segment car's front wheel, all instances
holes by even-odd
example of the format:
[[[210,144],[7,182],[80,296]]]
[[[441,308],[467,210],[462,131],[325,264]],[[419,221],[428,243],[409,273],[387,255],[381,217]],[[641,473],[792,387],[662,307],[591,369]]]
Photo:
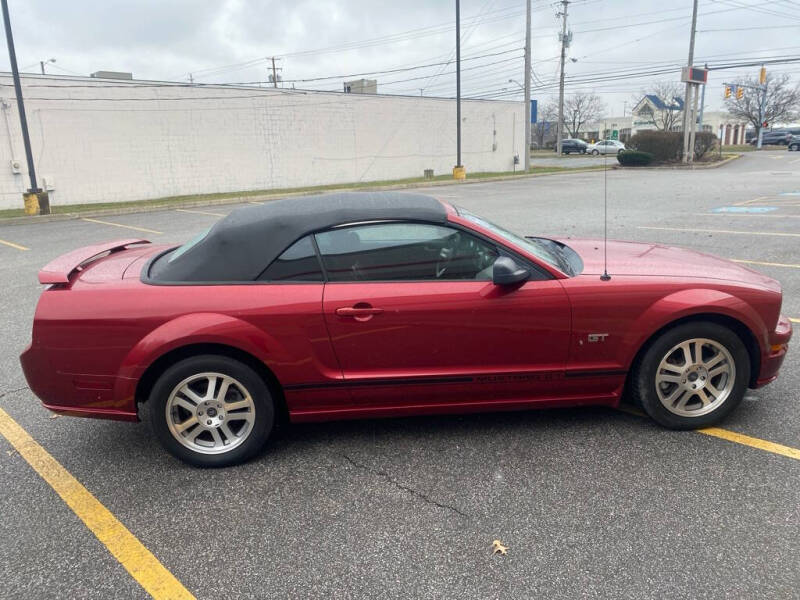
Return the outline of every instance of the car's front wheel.
[[[592,155],[599,155],[599,151],[597,149],[593,149],[591,152]]]
[[[750,364],[747,350],[738,335],[727,327],[709,322],[694,322],[681,325],[667,331],[653,342],[633,370],[632,392],[650,417],[663,426],[674,429],[691,429],[709,426],[718,422],[735,409],[744,397],[750,375]]]
[[[177,363],[166,370],[153,386],[148,403],[150,423],[158,440],[173,455],[190,464],[203,467],[221,467],[240,463],[254,455],[264,444],[272,429],[274,420],[274,406],[269,390],[261,377],[245,364],[226,356],[204,355],[189,358]]]

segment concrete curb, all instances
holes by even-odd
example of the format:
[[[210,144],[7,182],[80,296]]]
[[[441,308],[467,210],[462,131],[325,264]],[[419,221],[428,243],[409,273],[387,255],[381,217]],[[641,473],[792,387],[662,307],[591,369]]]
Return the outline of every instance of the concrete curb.
[[[89,218],[189,208],[196,208],[275,200],[284,198],[320,194],[353,191],[379,191],[473,184],[557,175],[569,175],[578,173],[602,170],[602,166],[578,168],[555,172],[508,175],[475,179],[414,182],[360,187],[345,187],[328,190],[315,190],[288,192],[277,192],[268,194],[240,196],[193,201],[175,202],[105,209],[94,211],[86,211],[45,215],[12,217],[0,218],[0,226],[13,225],[39,224]]]
[[[618,170],[691,170],[698,170],[713,169],[721,167],[728,163],[741,157],[743,155],[741,154],[735,154],[721,161],[705,164],[679,165],[670,165],[646,167],[624,167],[618,164],[613,166],[612,168]]]

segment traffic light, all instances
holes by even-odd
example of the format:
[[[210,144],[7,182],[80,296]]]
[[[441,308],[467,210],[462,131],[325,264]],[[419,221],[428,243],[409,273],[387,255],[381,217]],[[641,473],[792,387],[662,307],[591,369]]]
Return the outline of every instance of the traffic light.
[[[731,94],[731,87],[727,85],[726,85],[724,89],[724,98],[726,99],[730,98]]]
[[[760,84],[763,85],[766,83],[766,71],[765,67],[762,66],[760,70],[759,81]]]
[[[742,99],[743,97],[743,88],[741,87],[737,87],[736,92],[736,98],[738,99]]]
[[[769,126],[767,121],[765,121],[762,123],[762,127],[764,128],[768,128]]]

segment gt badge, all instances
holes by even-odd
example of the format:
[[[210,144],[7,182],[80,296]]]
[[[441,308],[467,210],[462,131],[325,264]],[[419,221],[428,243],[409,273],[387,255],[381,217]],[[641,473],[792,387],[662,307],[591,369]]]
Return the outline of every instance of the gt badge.
[[[588,342],[605,342],[609,334],[607,333],[594,333],[592,334],[588,334],[587,339]]]

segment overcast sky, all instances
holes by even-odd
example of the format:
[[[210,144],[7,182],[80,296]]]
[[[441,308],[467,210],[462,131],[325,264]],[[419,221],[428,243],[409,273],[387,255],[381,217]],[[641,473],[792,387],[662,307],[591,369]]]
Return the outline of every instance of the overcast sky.
[[[275,55],[286,87],[341,90],[343,75],[399,69],[395,72],[366,75],[378,79],[380,92],[447,96],[455,93],[454,66],[445,64],[455,56],[454,0],[405,0],[399,3],[364,0],[9,0],[19,65],[24,71],[38,72],[40,59],[56,58],[47,68],[49,73],[86,75],[97,70],[131,71],[137,79],[188,81],[189,72],[196,82],[265,82]],[[687,61],[692,0],[575,0],[569,4],[569,28],[574,33],[567,68],[567,91],[596,91],[608,105],[608,117],[630,110],[631,98],[655,80],[679,79],[678,65]],[[695,57],[698,64],[800,55],[800,1],[788,0],[700,0]],[[525,0],[462,0],[462,92],[466,95],[514,98],[523,76]],[[532,0],[535,84],[542,86],[532,96],[546,102],[557,97],[559,41],[558,3]],[[722,81],[758,72],[757,66],[711,73],[706,101],[709,111],[722,105]],[[794,82],[800,81],[800,63],[770,67],[771,72],[791,73]],[[612,81],[579,81],[635,72],[638,77]],[[8,56],[3,50],[0,69],[9,70]],[[398,70],[433,64],[425,69]],[[297,81],[331,76],[328,80]],[[673,69],[670,73],[640,73]]]

